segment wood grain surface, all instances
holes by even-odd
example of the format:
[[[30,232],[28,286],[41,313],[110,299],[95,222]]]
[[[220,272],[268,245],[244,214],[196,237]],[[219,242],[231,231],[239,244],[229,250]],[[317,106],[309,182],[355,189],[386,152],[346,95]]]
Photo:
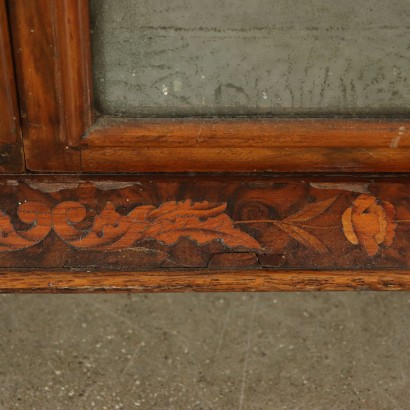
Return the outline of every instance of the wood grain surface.
[[[261,148],[278,148],[282,147],[305,148],[391,148],[396,150],[410,147],[410,121],[403,119],[342,119],[294,118],[290,119],[276,118],[199,118],[128,119],[108,117],[100,117],[84,137],[82,145],[89,147],[182,148],[230,148],[234,147]]]
[[[14,71],[9,32],[9,27],[5,0],[0,0],[0,172],[22,172],[24,168],[24,164],[21,139],[15,80],[14,75]]]
[[[222,172],[238,171],[247,172],[262,171],[285,172],[336,172],[410,172],[410,123],[404,120],[310,119],[153,119],[128,120],[101,117],[85,136],[81,145],[82,169],[87,172],[176,172],[205,171]]]
[[[82,171],[107,173],[118,172],[286,172],[410,172],[410,148],[402,148],[396,151],[389,148],[359,148],[355,149],[347,148],[297,148],[284,146],[280,148],[253,148],[243,147],[221,148],[153,148],[148,146],[144,148],[124,147],[97,147],[81,150]]]
[[[306,273],[306,288],[340,289],[345,288],[389,288],[390,279],[393,288],[406,288],[410,271],[410,182],[408,177],[320,177],[190,176],[156,177],[152,176],[126,177],[90,177],[45,176],[2,179],[0,183],[1,234],[0,241],[0,267],[3,271],[4,284],[0,277],[0,288],[7,289],[6,283],[12,279],[15,287],[26,273],[40,284],[42,272],[48,277],[58,279],[61,271],[65,275],[56,289],[63,288],[66,280],[73,287],[79,277],[82,290],[109,287],[109,278],[115,279],[112,289],[125,290],[128,278],[133,284],[128,287],[143,290],[146,282],[147,290],[172,290],[180,284],[182,290],[212,290],[215,282],[215,288],[221,290],[286,290],[303,288],[303,278]],[[312,285],[316,274],[325,281]],[[280,284],[280,278],[290,281]],[[32,289],[20,282],[23,288]]]
[[[27,168],[31,170],[72,171],[80,169],[80,153],[69,148],[72,143],[79,140],[82,134],[91,124],[91,88],[88,23],[88,6],[86,1],[80,0],[39,0],[31,1],[18,0],[10,2],[10,16],[19,91],[21,117]]]
[[[0,293],[101,293],[192,292],[229,292],[238,291],[245,292],[264,291],[328,291],[367,290],[380,291],[384,290],[395,291],[410,289],[410,273],[398,271],[359,270],[349,271],[315,271],[295,270],[289,271],[261,270],[257,272],[253,270],[240,270],[222,271],[204,270],[186,271],[164,270],[149,272],[94,272],[89,270],[77,271],[70,270],[58,271],[41,270],[25,271],[12,271],[2,269],[0,273]]]

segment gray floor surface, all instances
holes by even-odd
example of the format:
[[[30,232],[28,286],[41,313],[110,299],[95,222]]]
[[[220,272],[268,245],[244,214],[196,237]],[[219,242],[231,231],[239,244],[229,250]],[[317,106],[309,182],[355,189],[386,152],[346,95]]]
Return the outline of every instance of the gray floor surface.
[[[51,410],[64,409],[289,409],[410,409],[409,368],[410,354],[410,293],[353,293],[186,294],[128,295],[0,295],[0,410],[25,409]]]

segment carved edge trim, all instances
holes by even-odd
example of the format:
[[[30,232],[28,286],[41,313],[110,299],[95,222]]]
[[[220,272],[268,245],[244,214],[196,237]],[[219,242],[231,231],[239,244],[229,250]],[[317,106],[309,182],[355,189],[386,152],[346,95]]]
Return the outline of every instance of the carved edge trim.
[[[106,293],[180,292],[195,291],[225,292],[240,291],[329,291],[362,290],[410,290],[410,271],[399,272],[391,271],[339,271],[270,271],[262,270],[257,272],[248,270],[230,271],[226,272],[205,270],[197,270],[193,272],[180,271],[122,272],[117,272],[65,271],[10,271],[0,270],[0,293],[18,292],[25,293]]]

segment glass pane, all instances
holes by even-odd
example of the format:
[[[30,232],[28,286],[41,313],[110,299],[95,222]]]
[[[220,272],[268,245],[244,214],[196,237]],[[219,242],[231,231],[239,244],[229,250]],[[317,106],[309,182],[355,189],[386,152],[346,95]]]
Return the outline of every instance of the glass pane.
[[[354,116],[396,116],[410,114],[410,0],[309,0],[91,0],[91,12],[95,99],[96,108],[104,114],[128,116],[200,116],[253,115],[318,116],[331,115]]]

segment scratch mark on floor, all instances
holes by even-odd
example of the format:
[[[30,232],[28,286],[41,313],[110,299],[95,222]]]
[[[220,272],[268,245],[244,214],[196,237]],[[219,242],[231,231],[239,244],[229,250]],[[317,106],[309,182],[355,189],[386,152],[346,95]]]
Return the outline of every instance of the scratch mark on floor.
[[[247,375],[248,365],[251,347],[251,341],[252,337],[253,325],[255,317],[256,307],[258,295],[254,295],[253,304],[248,331],[247,338],[247,342],[244,362],[242,376],[242,380],[239,401],[239,410],[242,410],[243,408],[245,396],[246,377]]]
[[[218,356],[220,352],[222,347],[222,343],[226,332],[227,327],[231,314],[232,309],[231,306],[227,309],[222,325],[222,327],[221,332],[220,332],[216,351],[215,356]]]

